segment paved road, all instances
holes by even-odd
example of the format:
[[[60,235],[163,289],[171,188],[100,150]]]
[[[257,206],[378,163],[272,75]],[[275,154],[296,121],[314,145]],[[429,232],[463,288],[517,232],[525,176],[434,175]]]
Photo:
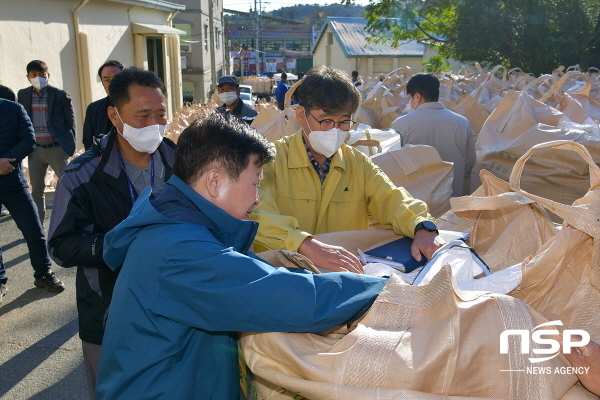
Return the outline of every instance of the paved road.
[[[0,305],[0,400],[10,400],[33,399],[39,400],[72,399],[88,399],[78,331],[75,297],[75,269],[64,269],[55,265],[53,269],[66,286],[66,290],[59,294],[50,293],[33,285],[33,270],[30,264],[27,247],[20,232],[10,217],[0,217],[0,246],[3,250],[3,258],[7,271],[9,292]]]

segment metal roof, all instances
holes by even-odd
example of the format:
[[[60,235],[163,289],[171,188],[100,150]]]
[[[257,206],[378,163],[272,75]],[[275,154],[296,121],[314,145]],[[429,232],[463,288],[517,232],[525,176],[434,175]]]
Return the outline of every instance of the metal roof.
[[[311,52],[313,52],[321,39],[328,25],[341,47],[346,57],[422,57],[424,52],[424,45],[414,40],[403,43],[397,48],[384,44],[369,43],[366,39],[371,35],[366,30],[367,22],[364,18],[342,17],[328,17],[321,30]]]
[[[186,6],[184,5],[178,4],[163,0],[108,0],[110,1],[135,5],[139,5],[150,8],[155,8],[166,11],[172,12],[177,11],[177,12],[185,10]]]

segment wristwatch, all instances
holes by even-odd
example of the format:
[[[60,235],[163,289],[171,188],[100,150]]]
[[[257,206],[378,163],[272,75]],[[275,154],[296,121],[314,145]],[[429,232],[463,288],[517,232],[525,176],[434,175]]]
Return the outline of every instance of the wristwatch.
[[[417,231],[423,229],[430,232],[435,232],[439,235],[439,232],[436,224],[430,221],[426,220],[416,225],[414,232],[416,234]]]

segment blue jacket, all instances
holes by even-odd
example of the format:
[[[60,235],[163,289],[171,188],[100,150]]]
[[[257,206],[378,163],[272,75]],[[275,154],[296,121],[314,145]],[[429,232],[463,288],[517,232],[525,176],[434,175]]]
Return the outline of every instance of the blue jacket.
[[[35,147],[35,137],[32,124],[23,106],[13,101],[0,99],[0,158],[14,158],[17,160],[11,163],[15,168],[13,171],[5,175],[0,175],[0,191],[4,192],[18,190],[29,187],[22,169],[22,160],[32,152]]]
[[[275,93],[275,96],[277,101],[284,100],[286,92],[289,90],[289,86],[283,81],[279,80]]]
[[[104,235],[125,219],[129,214],[133,206],[126,175],[120,163],[120,154],[117,143],[118,132],[114,129],[101,138],[95,138],[92,148],[70,162],[59,179],[56,189],[48,234],[48,249],[50,255],[58,265],[66,268],[77,267],[76,292],[80,339],[86,342],[101,345],[103,340],[105,318],[111,299],[112,293],[118,274],[106,265],[103,258]],[[158,148],[165,170],[165,180],[171,177],[175,150],[175,144],[165,137]]]
[[[199,195],[177,176],[173,176],[151,199],[148,189],[138,199],[129,217],[106,235],[104,247],[105,262],[113,269],[122,268],[115,287],[104,338],[99,368],[96,399],[238,399],[239,383],[236,332],[293,331],[321,332],[339,324],[358,318],[367,310],[385,284],[385,279],[347,273],[332,273],[317,275],[304,271],[272,267],[248,251],[257,229],[257,223],[234,218]]]

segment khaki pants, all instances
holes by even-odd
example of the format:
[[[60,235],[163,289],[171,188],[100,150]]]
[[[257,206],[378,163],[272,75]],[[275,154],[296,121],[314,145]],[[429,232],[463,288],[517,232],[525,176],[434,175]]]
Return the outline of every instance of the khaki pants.
[[[63,171],[67,164],[69,157],[60,146],[48,148],[44,148],[37,146],[28,157],[29,176],[32,189],[32,196],[37,207],[40,220],[43,225],[45,217],[45,198],[44,193],[45,185],[44,180],[49,165],[58,177]]]

